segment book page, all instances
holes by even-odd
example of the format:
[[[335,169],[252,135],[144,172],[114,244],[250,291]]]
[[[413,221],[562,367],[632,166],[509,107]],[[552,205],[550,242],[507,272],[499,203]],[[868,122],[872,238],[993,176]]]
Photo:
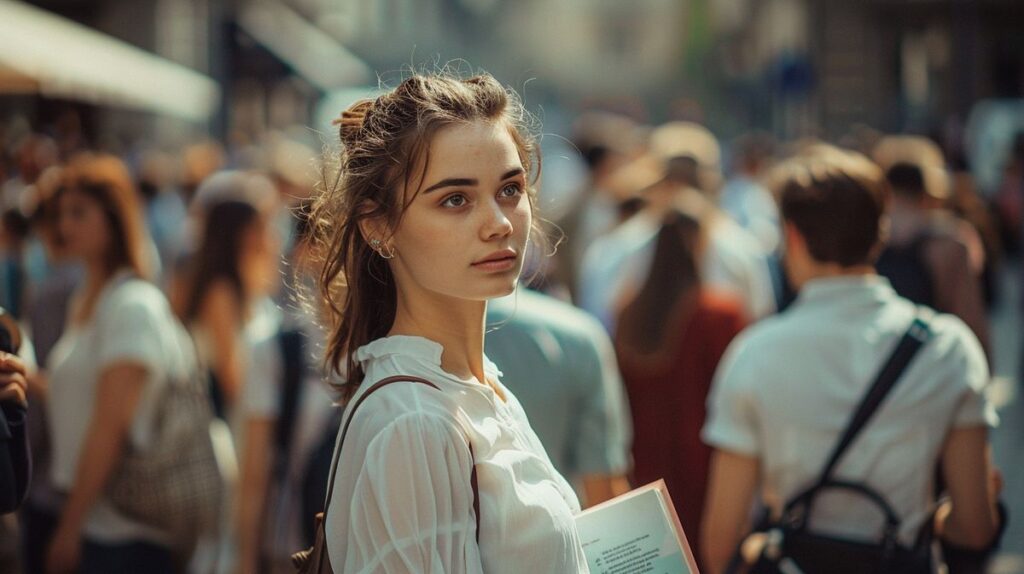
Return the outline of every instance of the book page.
[[[698,574],[695,563],[662,481],[630,492],[582,513],[577,517],[577,525],[591,574]]]

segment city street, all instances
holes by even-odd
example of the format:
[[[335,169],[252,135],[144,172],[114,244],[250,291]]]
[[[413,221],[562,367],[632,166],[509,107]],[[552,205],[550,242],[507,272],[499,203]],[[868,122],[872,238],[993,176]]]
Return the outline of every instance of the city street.
[[[914,568],[875,540],[894,511],[908,543],[935,512],[938,453],[958,422],[975,426],[945,463],[959,510],[941,534],[950,544],[975,547],[993,538],[995,489],[1009,513],[998,549],[981,551],[971,574],[1024,574],[1024,35],[1024,0],[629,0],[0,0],[0,349],[0,558],[0,574],[293,572],[293,552],[319,542],[314,555],[345,557],[337,571],[602,573],[636,571],[725,573],[758,499],[775,508],[811,484],[864,384],[907,328],[891,320],[911,304],[946,310],[965,323],[934,337],[876,419],[840,463],[893,507],[888,517],[841,495],[814,509],[812,529],[866,542],[862,557],[813,542],[765,554],[780,568],[814,574],[899,574]],[[629,489],[662,479],[672,501]],[[332,505],[330,537],[309,526]]]

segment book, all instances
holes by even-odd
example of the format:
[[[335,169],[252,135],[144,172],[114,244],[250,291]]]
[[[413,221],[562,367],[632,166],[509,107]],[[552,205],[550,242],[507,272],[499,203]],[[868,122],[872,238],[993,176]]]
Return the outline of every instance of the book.
[[[686,538],[664,481],[659,480],[588,509],[577,515],[576,522],[591,574],[698,574],[695,558]]]

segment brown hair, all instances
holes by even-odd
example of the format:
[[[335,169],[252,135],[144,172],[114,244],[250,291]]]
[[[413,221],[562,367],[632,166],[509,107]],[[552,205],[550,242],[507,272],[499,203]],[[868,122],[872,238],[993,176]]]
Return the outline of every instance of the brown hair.
[[[73,191],[80,193],[97,202],[105,214],[111,233],[111,240],[106,258],[106,272],[110,274],[123,267],[129,267],[138,277],[150,279],[150,266],[146,258],[146,229],[141,206],[132,178],[126,165],[114,155],[95,153],[83,153],[72,158],[64,172],[64,184],[57,194]]]
[[[873,263],[878,254],[882,239],[882,219],[887,206],[889,190],[880,168],[861,154],[828,147],[819,147],[814,151],[781,164],[774,175],[782,216],[785,221],[794,224],[806,241],[811,256],[820,263],[834,263],[846,267]]]
[[[242,277],[241,262],[243,237],[260,219],[261,213],[250,201],[226,200],[214,205],[206,216],[201,245],[194,255],[193,267],[189,276],[188,292],[181,318],[188,324],[197,318],[212,286],[219,281],[225,281],[234,295],[240,320],[247,306],[247,294]]]
[[[336,179],[316,197],[310,218],[313,242],[313,257],[322,267],[317,287],[327,306],[329,335],[325,357],[328,365],[346,379],[343,396],[351,396],[365,374],[350,352],[388,333],[396,314],[396,286],[388,264],[369,245],[358,227],[362,220],[381,219],[393,232],[416,193],[402,200],[401,189],[410,189],[415,177],[421,186],[429,160],[429,145],[434,134],[448,125],[477,121],[502,122],[507,125],[530,181],[527,191],[532,208],[535,204],[535,184],[539,174],[539,156],[536,141],[529,133],[529,117],[516,95],[487,74],[461,79],[445,74],[416,75],[403,80],[395,89],[373,100],[361,100],[343,112],[337,121],[342,146]]]
[[[616,346],[620,351],[639,358],[649,359],[666,351],[673,352],[670,328],[676,318],[689,315],[701,284],[699,268],[703,243],[702,228],[699,217],[674,207],[669,210],[656,237],[653,257],[650,270],[638,293],[623,309],[619,317],[616,333]]]

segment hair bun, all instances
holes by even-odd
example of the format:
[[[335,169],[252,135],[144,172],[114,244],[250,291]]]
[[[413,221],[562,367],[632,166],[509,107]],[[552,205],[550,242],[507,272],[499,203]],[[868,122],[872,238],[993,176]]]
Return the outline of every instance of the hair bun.
[[[345,147],[351,147],[358,141],[366,115],[373,103],[372,99],[364,99],[358,101],[342,112],[341,116],[331,123],[339,127],[339,136],[342,143]]]

